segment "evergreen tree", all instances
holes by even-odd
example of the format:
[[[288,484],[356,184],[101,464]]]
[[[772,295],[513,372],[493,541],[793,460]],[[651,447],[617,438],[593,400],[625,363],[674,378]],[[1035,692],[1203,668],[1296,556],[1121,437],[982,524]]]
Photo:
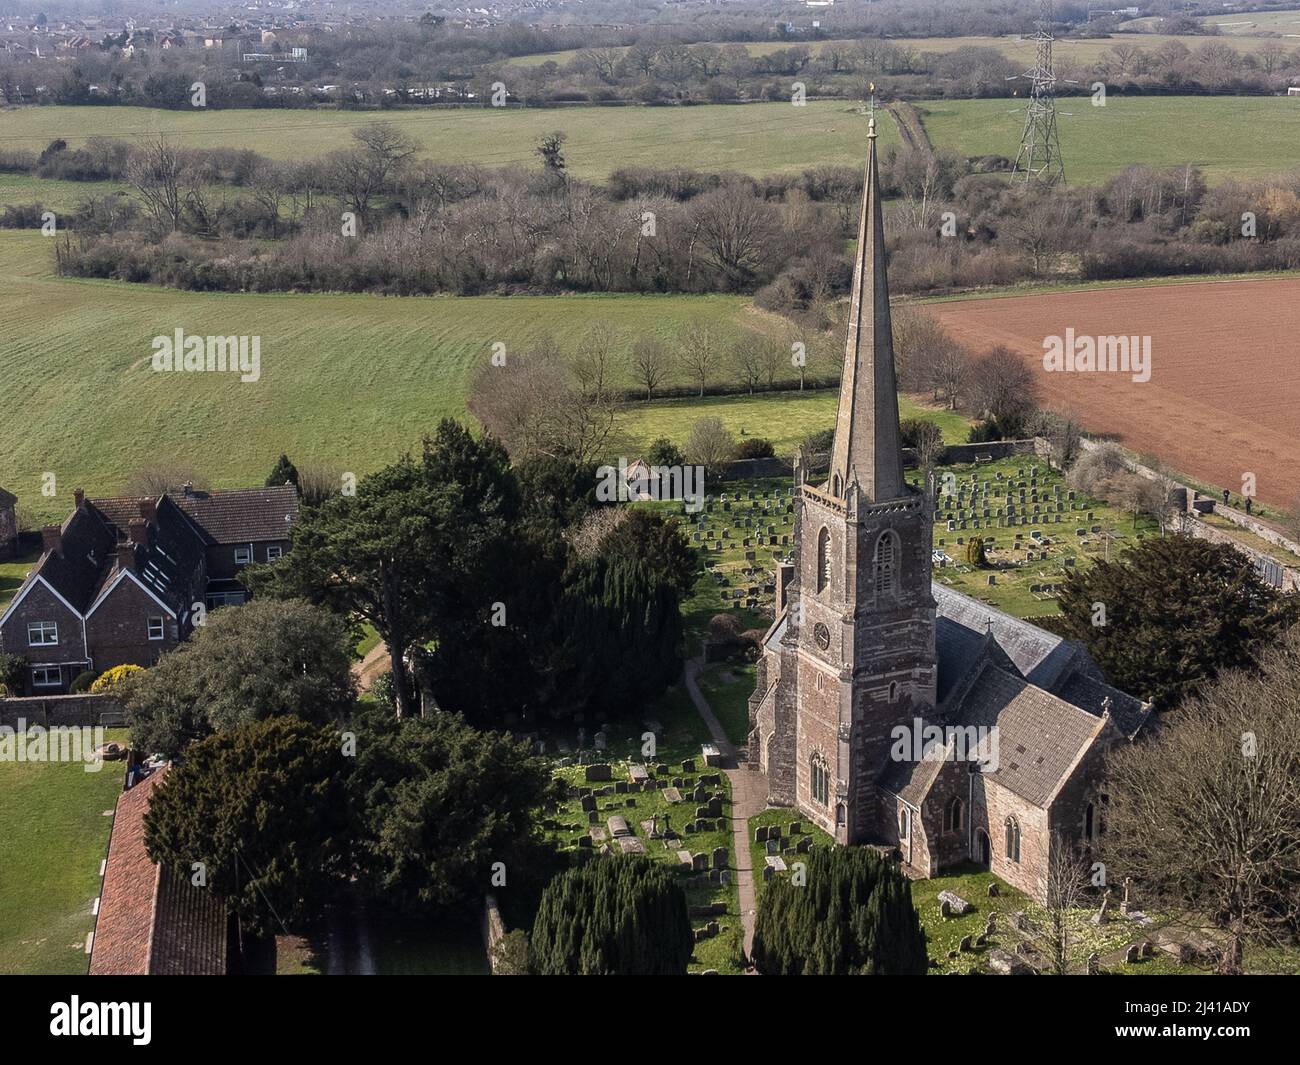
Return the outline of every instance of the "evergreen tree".
[[[1098,560],[1080,572],[1070,573],[1058,597],[1064,614],[1057,632],[1082,642],[1112,684],[1135,695],[1153,699],[1161,710],[1175,705],[1227,666],[1249,667],[1259,649],[1275,640],[1300,614],[1300,596],[1282,595],[1264,583],[1251,562],[1231,547],[1182,536],[1147,539],[1115,561]]]
[[[759,972],[771,975],[922,975],[927,969],[926,941],[906,878],[895,864],[866,848],[836,847],[813,851],[807,858],[806,884],[799,886],[780,878],[765,886],[757,917],[752,955]]]
[[[666,869],[645,859],[618,857],[588,862],[553,879],[543,893],[530,940],[530,970],[538,975],[684,975],[694,946],[685,893]]]
[[[299,474],[296,468],[286,455],[282,453],[275,466],[266,480],[265,485],[269,487],[277,487],[290,483],[297,487],[299,486]]]

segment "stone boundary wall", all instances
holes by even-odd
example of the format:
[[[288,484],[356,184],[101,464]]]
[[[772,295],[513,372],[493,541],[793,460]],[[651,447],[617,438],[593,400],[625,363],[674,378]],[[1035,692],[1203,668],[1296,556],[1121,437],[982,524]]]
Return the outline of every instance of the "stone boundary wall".
[[[1190,516],[1180,527],[1190,535],[1210,542],[1232,546],[1252,561],[1262,571],[1267,569],[1280,572],[1279,588],[1283,591],[1300,591],[1300,568],[1287,567],[1272,557],[1242,542],[1224,531],[1207,525],[1196,516],[1207,511],[1218,514],[1242,528],[1281,548],[1300,555],[1300,545],[1241,511],[1225,506],[1221,502],[1185,487],[1186,507]],[[1166,476],[1126,456],[1125,462],[1128,469],[1138,475],[1151,480],[1159,480]],[[1080,443],[1084,451],[1093,451],[1103,446],[1102,442],[1083,438]]]
[[[506,929],[500,913],[497,901],[492,894],[486,894],[484,900],[483,913],[481,927],[489,968],[495,976],[494,962],[496,947],[506,934]]]
[[[100,725],[107,714],[110,722],[125,721],[124,709],[115,696],[106,694],[61,695],[0,698],[0,725],[16,729],[18,720],[22,719],[27,725],[82,727]]]

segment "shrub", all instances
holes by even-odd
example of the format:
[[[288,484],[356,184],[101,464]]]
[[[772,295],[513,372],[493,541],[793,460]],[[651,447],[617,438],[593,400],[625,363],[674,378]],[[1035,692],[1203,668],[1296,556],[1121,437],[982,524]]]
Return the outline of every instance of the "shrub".
[[[651,443],[645,454],[645,461],[653,466],[675,466],[680,467],[686,464],[685,456],[679,447],[667,438],[661,437]]]
[[[750,438],[741,442],[736,449],[735,457],[742,460],[770,458],[775,456],[773,444],[767,438]]]
[[[0,652],[0,694],[19,694],[24,690],[27,666],[26,660],[21,656]]]
[[[89,685],[89,689],[92,694],[103,694],[119,691],[128,680],[143,674],[145,670],[140,666],[131,664],[126,664],[113,667],[102,674]]]
[[[80,673],[73,679],[69,686],[69,694],[79,694],[84,693],[91,689],[93,683],[97,680],[98,674],[93,671],[88,670]]]

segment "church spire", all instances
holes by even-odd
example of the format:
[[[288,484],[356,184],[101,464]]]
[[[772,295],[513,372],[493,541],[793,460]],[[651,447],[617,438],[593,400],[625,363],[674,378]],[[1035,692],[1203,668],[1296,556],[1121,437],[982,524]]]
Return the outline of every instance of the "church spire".
[[[855,481],[871,502],[900,498],[907,493],[903,473],[888,288],[886,276],[884,235],[877,159],[874,99],[868,133],[869,147],[853,275],[846,344],[830,472],[830,489],[835,496],[847,496],[848,485]]]

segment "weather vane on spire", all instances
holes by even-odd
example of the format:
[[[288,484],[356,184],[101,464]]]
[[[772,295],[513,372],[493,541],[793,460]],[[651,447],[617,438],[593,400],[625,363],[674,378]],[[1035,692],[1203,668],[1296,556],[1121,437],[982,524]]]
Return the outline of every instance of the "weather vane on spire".
[[[869,82],[870,97],[869,110],[869,126],[868,137],[874,139],[876,136],[876,124],[875,113],[876,107],[874,82]]]

